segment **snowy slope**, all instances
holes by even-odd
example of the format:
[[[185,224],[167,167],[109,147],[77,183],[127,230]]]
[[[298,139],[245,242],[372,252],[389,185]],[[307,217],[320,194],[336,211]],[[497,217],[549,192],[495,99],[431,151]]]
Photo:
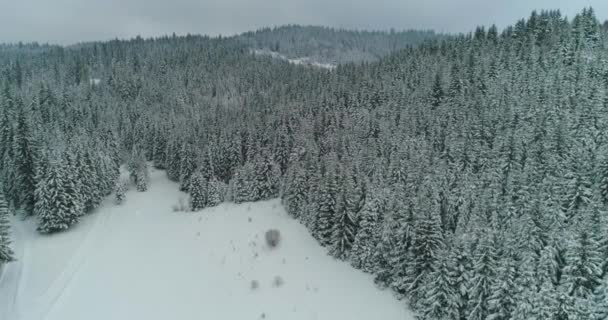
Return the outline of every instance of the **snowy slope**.
[[[149,192],[128,191],[126,203],[116,207],[109,198],[97,212],[86,217],[72,231],[48,237],[36,234],[32,222],[15,221],[16,252],[20,261],[9,265],[0,284],[0,320],[47,320],[194,319],[384,319],[412,319],[403,302],[396,300],[390,292],[377,290],[370,277],[328,256],[300,224],[285,213],[278,200],[239,205],[225,204],[194,213],[172,212],[171,207],[182,195],[175,184],[168,181],[163,171],[154,171]],[[270,250],[264,243],[264,233],[269,227],[281,230],[282,240],[278,248]],[[250,287],[253,279],[259,283],[257,290]],[[275,285],[276,277],[282,278],[282,285]]]

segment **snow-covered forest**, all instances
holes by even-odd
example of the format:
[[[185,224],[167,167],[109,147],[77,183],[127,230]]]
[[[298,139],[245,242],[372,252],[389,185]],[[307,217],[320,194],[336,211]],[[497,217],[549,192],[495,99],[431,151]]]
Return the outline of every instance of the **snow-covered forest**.
[[[252,32],[248,32],[238,37],[241,41],[255,49],[266,50],[284,55],[288,58],[295,59],[305,57],[311,58],[320,63],[328,63],[332,64],[368,61],[375,61],[386,55],[413,45],[419,44],[429,39],[438,39],[442,36],[430,31],[420,31],[416,30],[383,32],[338,30],[324,27],[291,25],[273,28],[267,28]]]
[[[514,319],[605,320],[608,316],[608,25],[597,20],[592,9],[587,9],[569,20],[556,11],[535,12],[507,28],[480,27],[470,34],[446,36],[394,46],[401,51],[381,50],[387,55],[375,62],[341,64],[334,70],[307,67],[251,53],[251,44],[240,37],[220,38],[194,36],[87,43],[71,47],[26,44],[0,45],[0,173],[5,201],[0,197],[0,262],[12,260],[7,215],[18,214],[34,219],[41,234],[68,230],[116,190],[123,196],[118,168],[125,163],[139,192],[148,190],[148,160],[190,195],[192,209],[203,209],[226,201],[238,203],[279,198],[290,215],[302,223],[329,254],[373,275],[378,286],[391,289],[422,319]],[[258,43],[278,45],[270,50],[299,55],[301,49],[288,47],[289,28],[263,31]],[[359,35],[314,28],[313,33],[330,32],[328,39],[358,39]]]

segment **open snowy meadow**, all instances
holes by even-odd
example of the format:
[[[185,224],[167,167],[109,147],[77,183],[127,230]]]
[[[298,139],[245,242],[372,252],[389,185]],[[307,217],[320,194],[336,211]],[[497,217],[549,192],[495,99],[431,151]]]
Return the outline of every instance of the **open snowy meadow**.
[[[152,170],[149,191],[138,192],[131,186],[122,205],[115,205],[113,199],[106,199],[102,206],[84,218],[72,230],[48,236],[35,232],[34,219],[14,222],[13,234],[17,261],[7,265],[0,281],[0,320],[43,320],[202,319],[413,319],[405,304],[395,298],[391,291],[376,289],[371,276],[327,255],[299,222],[288,216],[278,200],[236,205],[229,203],[196,212],[174,212],[172,208],[185,194],[179,192],[177,184],[170,182],[163,171]],[[264,237],[265,232],[273,228],[280,230],[281,240],[276,248],[267,247]]]

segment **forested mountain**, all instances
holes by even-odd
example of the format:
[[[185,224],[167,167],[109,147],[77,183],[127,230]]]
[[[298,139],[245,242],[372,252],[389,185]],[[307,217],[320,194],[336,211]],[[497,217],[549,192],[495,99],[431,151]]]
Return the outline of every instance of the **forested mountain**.
[[[152,40],[110,41],[69,49],[55,46],[33,54],[30,47],[17,48],[23,53],[1,58],[0,147],[3,187],[11,210],[37,217],[41,233],[68,229],[114,188],[120,163],[127,162],[134,178],[145,189],[147,159],[192,195],[192,205],[198,209],[224,201],[242,202],[281,197],[288,212],[303,223],[330,254],[374,275],[378,284],[395,290],[424,319],[607,319],[608,310],[608,34],[589,8],[569,21],[556,11],[536,13],[504,30],[479,27],[474,33],[445,38],[410,47],[373,63],[340,65],[333,71],[304,67],[252,55],[248,45],[235,38],[167,37]]]
[[[378,31],[354,31],[315,26],[307,26],[292,25],[280,27],[261,29],[257,31],[244,33],[237,38],[253,48],[279,53],[290,59],[294,59],[306,57],[320,63],[336,64],[354,62],[367,62],[376,61],[389,54],[408,47],[420,44],[429,39],[439,39],[443,37],[432,31],[407,30],[397,32],[393,30],[388,32]]]

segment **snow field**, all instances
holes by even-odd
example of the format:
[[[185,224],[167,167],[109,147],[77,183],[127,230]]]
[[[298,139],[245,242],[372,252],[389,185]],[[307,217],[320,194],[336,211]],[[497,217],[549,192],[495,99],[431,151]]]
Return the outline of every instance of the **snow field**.
[[[137,192],[133,186],[127,193],[126,200],[121,206],[114,205],[112,196],[94,213],[84,218],[73,230],[50,236],[37,235],[32,221],[16,221],[14,230],[18,261],[9,266],[0,285],[0,320],[97,320],[143,319],[147,320],[242,319],[414,319],[403,302],[396,299],[390,291],[381,291],[375,287],[371,277],[327,255],[301,224],[287,215],[278,200],[241,204],[228,203],[196,212],[173,212],[171,208],[182,196],[176,184],[168,181],[163,171],[152,171],[149,191]],[[279,245],[272,249],[266,245],[264,233],[273,227],[282,233]]]

